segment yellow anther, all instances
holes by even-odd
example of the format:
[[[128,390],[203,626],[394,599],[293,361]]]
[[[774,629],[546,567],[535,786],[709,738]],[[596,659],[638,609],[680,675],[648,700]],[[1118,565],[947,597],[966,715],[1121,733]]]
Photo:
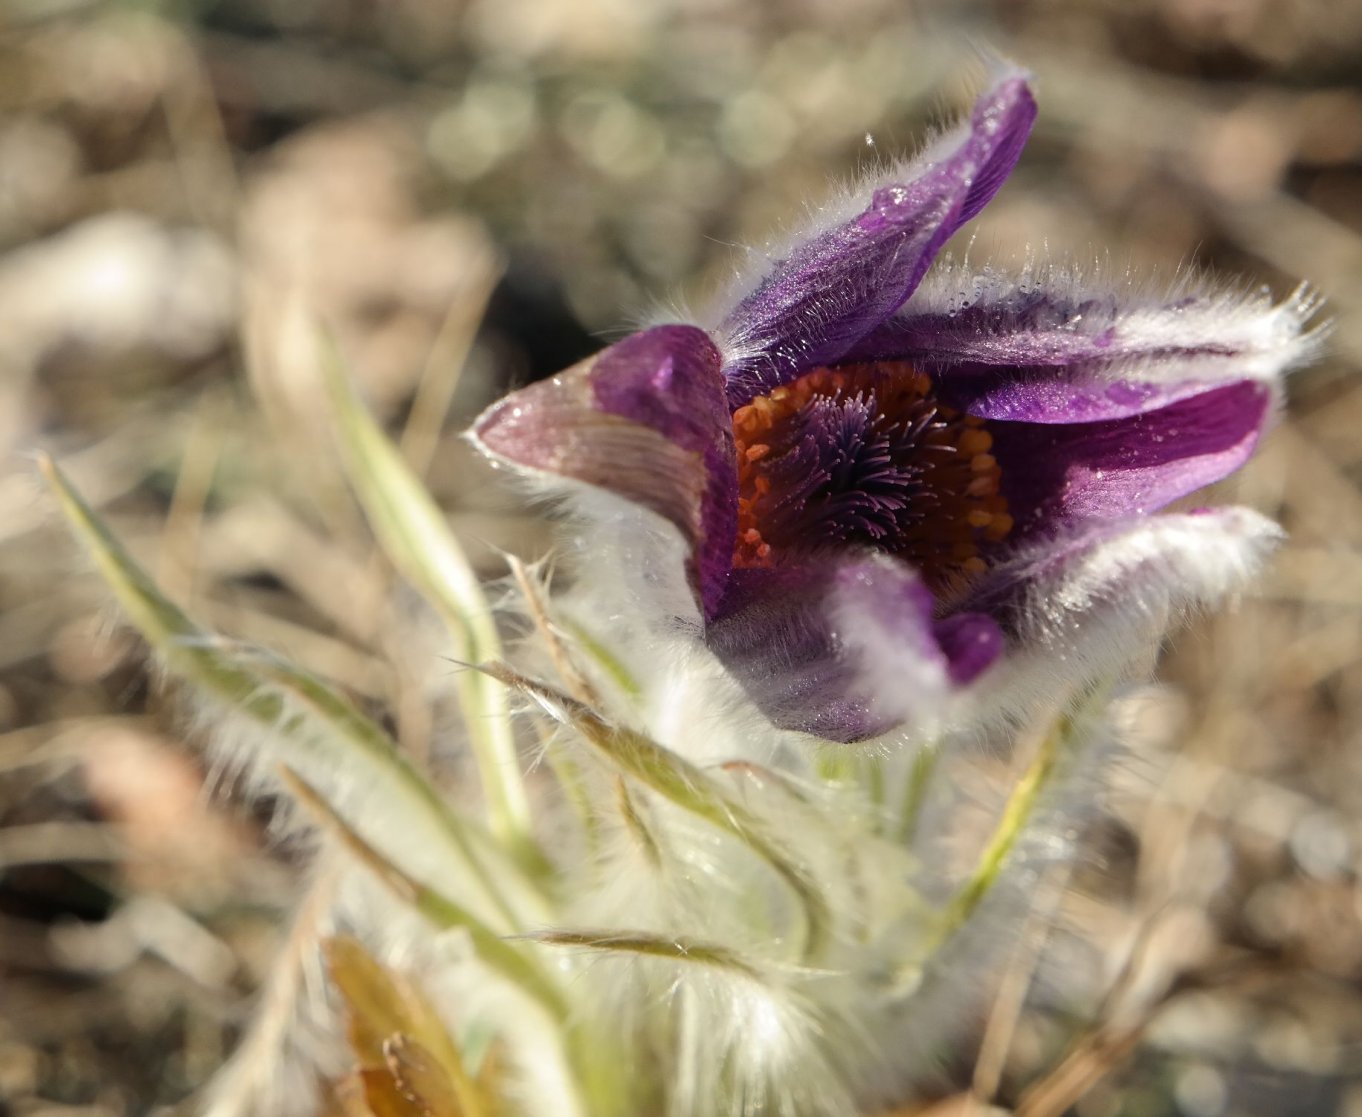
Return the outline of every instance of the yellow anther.
[[[958,445],[962,453],[973,456],[983,454],[992,448],[993,440],[992,435],[986,430],[975,427],[970,427],[961,434],[958,440]]]
[[[1008,535],[1014,526],[1014,518],[1006,512],[996,514],[992,517],[984,536],[991,542],[999,542]]]

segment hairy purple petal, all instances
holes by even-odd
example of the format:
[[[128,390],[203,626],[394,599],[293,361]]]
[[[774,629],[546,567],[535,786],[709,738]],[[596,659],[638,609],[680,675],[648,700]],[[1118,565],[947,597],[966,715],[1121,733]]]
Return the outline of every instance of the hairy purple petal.
[[[1265,292],[1250,296],[1188,290],[1153,299],[1131,286],[1084,282],[1059,269],[1029,269],[1016,277],[949,267],[937,269],[900,313],[867,336],[848,355],[847,360],[904,359],[934,376],[943,399],[952,406],[983,418],[1044,423],[1067,423],[1119,418],[1162,407],[1230,380],[1272,381],[1311,354],[1318,334],[1302,330],[1317,304],[1303,289],[1277,306]]]
[[[880,556],[815,562],[795,567],[736,570],[718,618],[707,627],[707,643],[760,709],[777,726],[845,743],[871,738],[902,722],[933,717],[954,686],[975,679],[1001,651],[1002,637],[995,623],[985,615],[958,616],[940,623],[933,619],[934,598],[908,566]]]
[[[1020,553],[983,576],[957,608],[994,617],[1005,636],[1008,650],[990,676],[987,700],[1013,712],[1051,702],[1064,691],[1118,679],[1127,671],[1146,669],[1167,629],[1188,609],[1219,604],[1254,577],[1282,535],[1278,526],[1250,509],[1232,507],[1125,522],[1090,522]]]
[[[914,291],[943,243],[986,204],[1009,174],[1027,138],[1035,116],[1035,104],[1024,77],[1009,72],[978,100],[964,133],[932,153],[925,164],[903,168],[873,192],[869,207],[843,222],[799,242],[756,288],[731,311],[721,326],[730,406],[737,407],[808,369],[839,360],[860,339],[890,316]]]
[[[722,594],[730,565],[736,527],[737,475],[731,421],[725,404],[718,352],[704,332],[690,326],[662,326],[636,334],[557,376],[517,391],[484,412],[471,429],[474,440],[486,453],[516,466],[599,487],[650,509],[679,527],[692,552],[689,557],[692,580],[701,602],[709,612]]]
[[[995,454],[1001,464],[1003,490],[1019,529],[1015,538],[1054,531],[1068,523],[1089,519],[1128,519],[1150,513],[1233,472],[1248,459],[1271,412],[1272,392],[1267,385],[1242,380],[1126,419],[1060,425],[1011,422],[991,422]]]

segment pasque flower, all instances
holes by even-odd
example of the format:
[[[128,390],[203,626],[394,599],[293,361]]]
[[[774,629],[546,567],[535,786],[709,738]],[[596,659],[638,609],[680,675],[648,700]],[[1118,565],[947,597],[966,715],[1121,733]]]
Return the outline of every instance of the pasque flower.
[[[210,635],[159,592],[50,462],[45,467],[60,505],[134,624],[225,722],[213,745],[256,786],[295,798],[320,830],[328,860],[298,914],[256,1028],[216,1087],[213,1114],[304,1113],[317,1020],[345,1039],[345,1112],[507,1113],[554,1117],[850,1117],[907,1112],[968,1057],[991,1000],[1000,948],[1043,918],[1096,803],[1093,788],[1116,743],[1106,721],[1110,684],[1151,653],[1177,608],[1212,601],[1241,586],[1277,530],[1244,508],[1172,514],[1159,510],[1242,464],[1272,413],[1281,372],[1308,353],[1311,301],[1211,293],[1188,282],[1171,294],[1033,264],[1017,275],[933,261],[945,241],[988,202],[1016,161],[1035,111],[1025,78],[1000,71],[962,128],[816,214],[815,225],[770,251],[705,322],[651,327],[489,409],[473,432],[487,453],[574,499],[579,576],[568,594],[549,594],[542,574],[511,560],[527,638],[508,650],[472,570],[434,501],[362,407],[333,352],[321,380],[342,466],[387,558],[444,624],[454,658],[480,667],[450,677],[462,719],[439,768],[478,777],[437,782],[386,730],[322,680],[274,655]],[[971,748],[979,720],[1035,712],[1022,731],[989,726],[1019,760],[1005,793]],[[337,925],[359,933],[326,945],[334,999],[314,1000],[309,935]],[[848,742],[901,731],[881,747],[828,753],[787,730]],[[545,763],[528,779],[520,764],[531,743]]]
[[[1274,535],[1267,521],[1242,510],[1152,518],[1152,513],[1235,470],[1249,457],[1274,408],[1280,375],[1308,350],[1310,301],[1207,291],[1190,282],[1158,296],[1110,278],[1082,279],[1069,269],[1031,264],[1017,276],[933,259],[1002,186],[1022,151],[1037,110],[1025,75],[1003,69],[964,122],[920,155],[817,211],[810,227],[765,253],[705,324],[663,324],[635,334],[560,375],[511,394],[476,421],[473,438],[487,453],[524,471],[593,486],[649,510],[676,527],[703,640],[774,724],[839,741],[862,739],[934,712],[985,673],[1015,682],[1063,659],[1077,682],[1150,638],[1124,627],[1223,591]]]

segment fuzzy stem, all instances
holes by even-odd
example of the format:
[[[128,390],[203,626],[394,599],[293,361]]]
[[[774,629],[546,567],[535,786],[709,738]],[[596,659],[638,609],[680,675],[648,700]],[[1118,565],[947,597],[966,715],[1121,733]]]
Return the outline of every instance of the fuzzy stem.
[[[995,830],[979,859],[971,876],[955,894],[943,913],[939,935],[942,942],[952,937],[974,912],[995,883],[1030,819],[1041,792],[1053,771],[1060,747],[1066,738],[1070,722],[1066,715],[1044,737],[1036,754],[1009,797]]]
[[[983,851],[970,877],[957,891],[943,912],[933,952],[950,939],[973,914],[997,881],[1023,833],[1031,820],[1040,797],[1047,787],[1064,750],[1078,738],[1080,724],[1106,698],[1107,688],[1100,688],[1065,710],[1045,735],[1029,765],[1009,797],[992,836]]]
[[[899,839],[902,844],[909,845],[915,838],[927,792],[939,757],[939,749],[934,745],[923,745],[914,756],[905,793],[899,828]]]
[[[884,767],[880,757],[871,755],[863,758],[861,768],[861,779],[866,797],[872,809],[872,823],[874,834],[882,835],[885,827],[885,807],[886,785]]]
[[[818,777],[822,782],[832,784],[844,784],[854,780],[858,772],[858,761],[845,751],[828,748],[817,756],[816,765]]]

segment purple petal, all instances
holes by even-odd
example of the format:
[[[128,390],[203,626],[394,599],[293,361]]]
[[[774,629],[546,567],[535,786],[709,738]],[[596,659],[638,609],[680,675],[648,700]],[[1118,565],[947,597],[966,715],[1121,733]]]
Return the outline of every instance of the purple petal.
[[[944,242],[985,205],[1012,171],[1035,118],[1035,104],[1024,77],[1009,73],[980,98],[964,131],[930,153],[929,161],[897,170],[873,192],[868,209],[797,244],[749,296],[743,299],[721,325],[730,407],[736,408],[808,369],[837,361],[862,337],[883,322],[911,295]]]
[[[702,330],[687,326],[662,326],[636,334],[557,376],[517,391],[485,411],[471,429],[475,442],[487,453],[512,465],[592,485],[649,508],[678,527],[690,548],[691,581],[708,614],[723,592],[734,545],[737,491],[736,454],[717,350]]]
[[[1318,337],[1303,328],[1316,309],[1315,301],[1301,290],[1278,306],[1268,296],[1192,291],[1153,301],[1136,290],[1086,284],[1060,269],[1011,276],[948,267],[936,269],[904,310],[862,340],[846,360],[907,360],[935,377],[943,399],[954,407],[985,418],[1045,423],[1070,423],[1119,418],[1162,407],[1230,380],[1272,381],[1310,355]]]
[[[944,622],[933,621],[934,598],[909,567],[885,558],[849,558],[794,567],[735,570],[719,617],[707,627],[706,642],[760,709],[777,726],[845,743],[868,739],[912,718],[931,718],[954,686],[973,679],[999,654],[1003,638],[990,618],[958,616]]]
[[[1006,635],[1007,653],[993,671],[980,701],[996,703],[999,713],[1051,706],[1064,694],[1096,683],[1113,682],[1148,668],[1166,631],[1186,609],[1217,604],[1244,587],[1282,536],[1279,528],[1255,511],[1231,507],[1122,523],[1094,522],[1030,549],[987,572],[958,607],[994,617]]]
[[[1243,381],[1211,390],[1158,409],[1115,420],[1064,425],[1003,422],[990,423],[995,454],[1002,467],[1002,488],[1018,526],[1017,538],[1052,532],[1067,523],[1094,518],[1117,520],[1150,513],[1233,472],[1250,456],[1269,415],[1273,396],[1269,386]]]
[[[978,613],[957,613],[936,622],[933,627],[934,637],[948,660],[950,678],[955,684],[964,685],[970,683],[994,663],[1003,650],[1003,635],[996,622],[991,617]]]

